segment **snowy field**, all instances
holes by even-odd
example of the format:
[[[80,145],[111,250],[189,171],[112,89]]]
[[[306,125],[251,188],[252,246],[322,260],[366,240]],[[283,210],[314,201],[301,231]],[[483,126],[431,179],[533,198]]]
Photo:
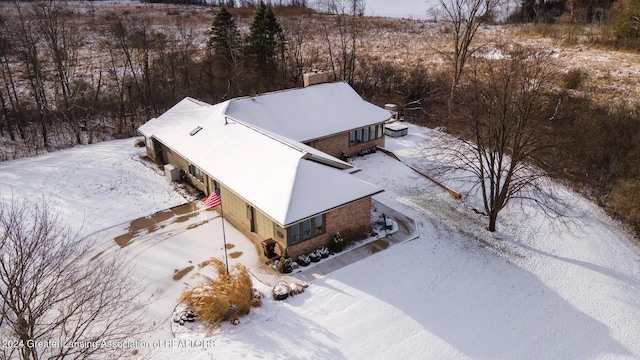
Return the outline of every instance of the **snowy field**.
[[[537,209],[515,204],[504,209],[496,234],[483,231],[487,219],[470,211],[478,199],[470,198],[461,203],[424,178],[381,152],[352,160],[362,171],[355,175],[387,189],[375,198],[418,221],[421,237],[385,250],[312,282],[306,292],[278,303],[266,296],[261,307],[255,309],[236,326],[225,324],[207,338],[204,332],[182,331],[174,336],[183,340],[209,340],[178,343],[168,348],[175,331],[169,318],[185,282],[194,283],[201,261],[222,254],[221,223],[216,211],[205,211],[200,204],[173,209],[142,220],[137,219],[186,202],[162,176],[138,159],[143,149],[133,147],[133,138],[80,147],[33,158],[0,163],[0,195],[4,201],[11,196],[37,201],[43,198],[62,212],[68,222],[86,234],[98,233],[98,251],[126,254],[147,286],[152,299],[148,320],[159,326],[152,334],[134,338],[162,345],[140,350],[138,358],[170,359],[378,359],[382,358],[515,359],[640,359],[640,251],[629,235],[596,206],[564,188],[557,189],[572,207],[572,219],[562,223],[545,219]],[[422,143],[442,134],[410,125],[408,137],[387,140],[387,146],[418,169],[424,166]],[[243,262],[256,274],[263,270],[254,246],[231,226],[225,226],[231,262]],[[266,292],[270,288],[257,281],[257,287]]]
[[[376,0],[367,0],[365,6],[365,15],[370,16],[378,16],[402,18],[420,19],[424,19],[428,17],[428,11],[438,5],[438,2],[434,0],[398,0],[394,1]]]
[[[34,203],[45,201],[53,208],[61,212],[68,224],[85,235],[174,206],[185,203],[186,199],[178,194],[168,182],[149,166],[144,166],[139,157],[145,152],[144,148],[134,148],[134,138],[82,146],[34,157],[0,163],[0,198],[3,202],[12,197]]]

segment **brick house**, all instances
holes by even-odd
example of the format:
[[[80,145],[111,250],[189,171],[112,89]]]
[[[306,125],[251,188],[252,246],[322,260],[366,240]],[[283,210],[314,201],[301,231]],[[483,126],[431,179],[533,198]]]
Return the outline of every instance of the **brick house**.
[[[344,152],[350,155],[356,154],[360,149],[384,144],[383,122],[391,116],[389,112],[364,101],[345,83],[311,85],[304,88],[230,100],[212,105],[187,97],[160,116],[150,120],[138,129],[144,135],[148,156],[168,167],[181,170],[182,176],[206,194],[217,191],[221,194],[224,217],[258,244],[263,240],[273,239],[294,258],[328,243],[335,233],[340,232],[346,241],[366,237],[371,231],[370,217],[371,197],[383,190],[352,175],[355,170],[352,165],[333,156]]]
[[[315,84],[299,89],[279,91],[251,97],[232,99],[226,113],[227,115],[298,142],[303,143],[335,157],[340,157],[343,151],[349,157],[357,155],[359,151],[384,145],[384,123],[391,118],[390,112],[366,101],[345,82]],[[316,76],[322,76],[322,74],[312,74]]]

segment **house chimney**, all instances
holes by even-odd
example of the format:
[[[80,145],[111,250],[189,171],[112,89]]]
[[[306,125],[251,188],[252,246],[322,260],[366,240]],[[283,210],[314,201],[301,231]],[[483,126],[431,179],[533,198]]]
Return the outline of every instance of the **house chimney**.
[[[307,73],[303,74],[303,79],[304,87],[306,87],[317,84],[328,82],[328,74],[324,72],[313,71],[315,72]]]

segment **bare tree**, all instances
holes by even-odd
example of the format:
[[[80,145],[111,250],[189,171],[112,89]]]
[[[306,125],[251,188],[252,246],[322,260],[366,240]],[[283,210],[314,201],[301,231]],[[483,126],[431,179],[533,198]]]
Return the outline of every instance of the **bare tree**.
[[[48,128],[50,109],[48,97],[46,89],[47,88],[42,50],[42,40],[35,28],[35,26],[31,18],[30,8],[25,12],[21,5],[15,1],[15,9],[17,16],[12,20],[16,22],[10,27],[18,56],[24,67],[24,78],[27,79],[35,104],[39,119],[43,148],[49,148],[49,141]]]
[[[157,55],[164,50],[165,37],[159,32],[152,29],[150,17],[146,15],[136,16],[127,14],[121,15],[114,13],[110,13],[105,16],[106,23],[105,34],[101,45],[109,54],[110,65],[109,73],[116,84],[120,105],[120,120],[117,127],[119,133],[130,134],[135,133],[135,122],[142,119],[146,120],[148,115],[159,112],[155,97],[158,91],[154,87],[152,72],[152,63],[157,60]],[[131,121],[127,121],[128,116]]]
[[[74,20],[70,15],[70,10],[65,5],[49,1],[36,3],[31,8],[38,25],[38,31],[44,40],[45,47],[52,62],[55,74],[56,94],[62,98],[56,100],[58,112],[62,117],[64,122],[72,127],[77,145],[81,143],[81,129],[78,117],[77,107],[80,96],[80,88],[76,79],[79,75],[77,73],[79,52],[83,44],[82,33]]]
[[[305,50],[312,36],[312,24],[308,16],[298,16],[296,17],[287,17],[283,19],[282,23],[284,30],[287,47],[288,56],[290,65],[288,71],[293,81],[297,84],[301,83],[302,74],[305,72]]]
[[[548,127],[560,103],[556,102],[551,85],[555,78],[553,66],[548,56],[517,50],[501,60],[478,60],[474,67],[464,101],[466,110],[461,121],[466,138],[452,145],[449,141],[438,150],[452,165],[440,170],[451,175],[470,180],[473,184],[471,192],[479,188],[485,213],[489,218],[488,231],[495,231],[498,214],[512,199],[523,199],[536,203],[549,215],[559,215],[562,207],[546,182],[548,178],[544,170],[546,166],[545,157],[554,145]]]
[[[365,4],[365,0],[321,0],[318,5],[328,16],[322,16],[322,21],[323,31],[329,57],[329,61],[334,75],[334,79],[340,79],[345,81],[351,85],[354,81],[357,55],[356,46],[358,41],[362,36],[362,27],[360,26],[358,17],[364,15]],[[338,35],[337,39],[332,39],[332,32],[337,31]]]
[[[136,327],[136,316],[131,316],[141,309],[142,304],[134,298],[141,292],[134,290],[133,284],[122,271],[123,262],[121,257],[115,256],[109,258],[92,256],[89,245],[67,227],[63,226],[58,214],[52,213],[46,205],[29,208],[24,202],[12,201],[0,203],[0,298],[2,302],[2,311],[0,319],[0,334],[3,339],[14,339],[16,346],[4,347],[0,353],[0,358],[38,359],[43,358],[66,358],[83,359],[95,357],[97,354],[120,350],[113,347],[100,346],[103,341],[112,343],[129,339],[141,329]],[[86,344],[72,346],[68,344]]]
[[[10,119],[8,101],[12,99],[9,86],[6,80],[7,78],[5,70],[7,62],[7,54],[10,47],[6,38],[6,22],[3,15],[0,13],[0,73],[4,82],[4,86],[0,86],[0,104],[1,108],[0,117],[0,137],[3,137],[6,131],[10,137],[11,141],[15,141],[16,139]]]
[[[452,37],[452,43],[453,47],[452,52],[440,52],[450,61],[452,68],[452,79],[448,104],[448,110],[450,116],[453,111],[456,91],[464,70],[465,65],[469,59],[475,52],[486,44],[482,44],[472,48],[472,43],[480,26],[490,20],[491,20],[501,0],[439,0],[439,7],[434,10],[436,18],[444,23],[446,28],[446,32]]]
[[[160,54],[158,62],[162,63],[169,57],[171,78],[164,81],[170,81],[171,97],[171,103],[185,94],[193,93],[197,83],[197,75],[195,74],[198,67],[194,65],[198,55],[197,40],[198,33],[195,27],[182,19],[176,19],[176,34],[171,34],[171,29],[167,28],[163,32],[167,34],[165,46],[167,50],[165,54]],[[163,69],[154,69],[156,72],[160,70],[163,76],[168,72]]]

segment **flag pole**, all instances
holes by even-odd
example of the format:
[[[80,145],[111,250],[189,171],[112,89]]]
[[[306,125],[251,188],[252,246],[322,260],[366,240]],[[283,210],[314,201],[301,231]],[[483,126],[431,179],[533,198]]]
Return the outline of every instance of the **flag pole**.
[[[226,237],[224,221],[224,216],[222,202],[220,205],[220,210],[222,221],[223,241],[224,245],[225,263],[226,267],[227,275],[229,275],[229,267],[227,254],[227,250]]]
[[[219,206],[220,208],[220,213],[222,220],[222,227],[224,248],[225,260],[227,275],[229,275],[229,268],[227,252],[226,234],[225,230],[224,219],[224,215],[223,211],[222,204],[221,194],[219,193],[220,189],[215,189],[205,198],[204,203],[212,209]]]

